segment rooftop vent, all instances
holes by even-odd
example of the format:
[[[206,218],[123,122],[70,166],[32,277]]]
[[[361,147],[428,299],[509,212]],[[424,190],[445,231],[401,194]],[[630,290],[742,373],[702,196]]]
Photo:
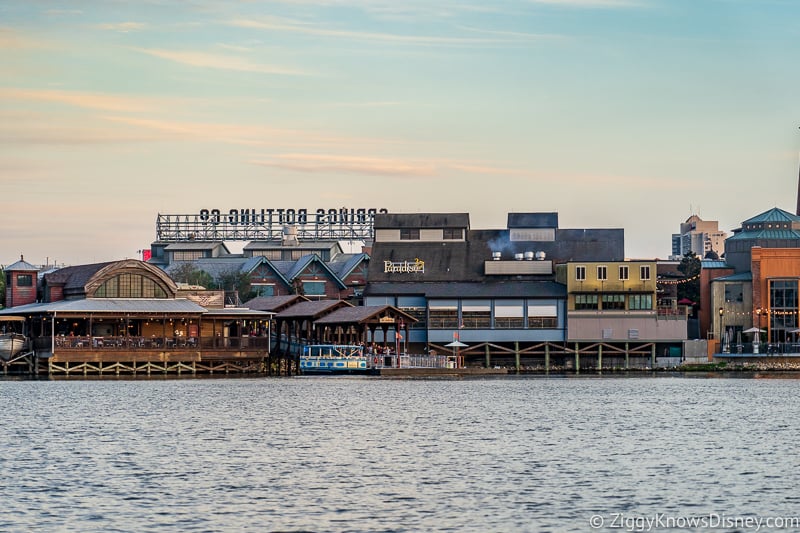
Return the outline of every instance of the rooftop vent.
[[[530,261],[532,261],[534,258],[534,252],[530,251],[526,251],[525,253],[524,251],[524,259]]]
[[[535,257],[537,261],[541,261],[545,260],[546,256],[546,253],[543,251],[537,251],[535,255]]]
[[[524,256],[523,253],[515,253],[514,255],[514,259],[517,261],[522,261]]]
[[[492,259],[495,261],[499,261],[501,258],[501,252],[499,251],[494,251],[496,252],[492,252]]]

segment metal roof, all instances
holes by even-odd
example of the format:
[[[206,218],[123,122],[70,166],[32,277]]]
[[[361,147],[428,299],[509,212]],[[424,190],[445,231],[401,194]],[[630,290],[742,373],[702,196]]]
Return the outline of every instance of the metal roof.
[[[208,250],[220,247],[224,249],[229,254],[228,249],[224,242],[218,241],[189,241],[187,242],[178,242],[167,245],[164,249],[168,251],[195,250]]]
[[[727,268],[733,268],[728,265],[725,261],[717,260],[701,260],[701,268],[704,269]]]
[[[768,222],[800,222],[800,217],[784,210],[775,207],[751,218],[743,222],[742,224],[748,224]]]
[[[728,281],[752,281],[752,272],[745,272],[741,273],[734,274],[727,276],[718,277],[711,280],[711,282]]]
[[[251,316],[269,318],[276,313],[273,312],[258,310],[247,308],[240,308],[220,308],[210,309],[203,313],[203,317],[232,316]]]
[[[326,324],[359,323],[370,319],[387,311],[391,315],[402,317],[410,324],[419,320],[395,307],[388,305],[380,305],[377,306],[343,307],[338,309],[314,321],[317,324]]]
[[[20,260],[4,268],[5,272],[16,271],[38,271],[39,269],[33,265],[25,261],[24,260],[23,256],[20,256]]]
[[[373,229],[426,228],[469,228],[469,213],[380,213],[375,215]]]
[[[302,295],[292,294],[293,295],[263,296],[254,298],[242,304],[250,309],[277,312],[289,306],[302,301],[309,301],[309,299]]]
[[[287,318],[314,318],[325,314],[333,310],[338,307],[353,306],[344,300],[320,300],[318,301],[310,301],[300,302],[278,313],[276,317],[282,319]]]
[[[58,312],[93,313],[166,313],[185,314],[189,313],[205,314],[207,310],[194,302],[185,298],[167,299],[141,299],[133,298],[129,299],[115,298],[84,298],[86,299],[64,300],[53,302],[29,304],[10,308],[0,311],[0,315],[7,314],[47,313]]]
[[[800,240],[800,231],[789,229],[765,229],[761,230],[753,230],[741,231],[728,238],[727,240]]]

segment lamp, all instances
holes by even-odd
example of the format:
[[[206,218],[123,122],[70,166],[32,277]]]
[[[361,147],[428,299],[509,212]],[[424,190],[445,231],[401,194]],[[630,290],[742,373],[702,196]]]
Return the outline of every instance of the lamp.
[[[720,319],[720,334],[719,338],[720,342],[720,349],[721,353],[724,349],[723,341],[724,343],[723,334],[723,320],[724,312],[725,312],[723,307],[719,307],[718,311]]]

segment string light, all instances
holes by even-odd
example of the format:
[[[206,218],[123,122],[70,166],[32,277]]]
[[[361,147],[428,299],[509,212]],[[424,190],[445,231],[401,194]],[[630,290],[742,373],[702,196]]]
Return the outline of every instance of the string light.
[[[698,273],[697,275],[687,278],[677,280],[673,280],[657,279],[656,282],[657,284],[670,285],[677,285],[686,283],[697,280],[701,277]]]

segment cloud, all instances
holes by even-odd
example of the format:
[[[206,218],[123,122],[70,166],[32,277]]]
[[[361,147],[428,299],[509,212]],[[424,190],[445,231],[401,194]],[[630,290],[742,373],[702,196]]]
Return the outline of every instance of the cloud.
[[[338,172],[354,174],[416,177],[427,177],[441,175],[448,171],[455,170],[461,172],[484,174],[521,174],[517,171],[475,164],[457,162],[444,159],[416,160],[359,156],[346,156],[326,154],[305,154],[292,153],[276,155],[266,159],[254,159],[249,162],[255,165],[307,173],[323,173]]]
[[[557,6],[570,7],[607,8],[643,7],[642,0],[527,0],[533,4],[544,4]]]
[[[100,29],[107,30],[116,31],[126,33],[132,31],[142,30],[146,28],[146,25],[143,23],[133,22],[129,22],[109,23],[100,24],[93,27]]]
[[[391,142],[377,139],[346,137],[318,133],[313,131],[273,128],[257,125],[178,121],[155,118],[143,118],[128,116],[110,116],[101,117],[106,120],[123,123],[164,133],[175,139],[184,140],[188,138],[252,146],[266,146],[290,148],[311,148],[336,145],[366,145],[387,144]]]
[[[154,111],[164,106],[153,99],[140,97],[118,96],[101,93],[65,91],[59,90],[25,89],[15,88],[0,88],[0,98],[5,99],[27,100],[43,102],[52,102],[65,104],[83,108],[120,112],[141,112]]]
[[[361,32],[342,30],[334,30],[282,20],[261,21],[237,19],[228,22],[233,26],[243,28],[290,32],[324,37],[341,38],[360,41],[425,45],[478,45],[505,44],[519,42],[527,42],[542,37],[536,34],[503,32],[496,32],[492,38],[474,37],[449,37],[435,36],[405,35],[386,33]]]
[[[38,48],[44,46],[44,42],[41,40],[35,39],[11,28],[0,26],[0,50],[20,49],[29,48]]]
[[[132,48],[139,52],[178,63],[197,67],[259,73],[285,75],[309,75],[309,73],[295,69],[253,62],[237,56],[194,51],[185,51],[143,48]]]

